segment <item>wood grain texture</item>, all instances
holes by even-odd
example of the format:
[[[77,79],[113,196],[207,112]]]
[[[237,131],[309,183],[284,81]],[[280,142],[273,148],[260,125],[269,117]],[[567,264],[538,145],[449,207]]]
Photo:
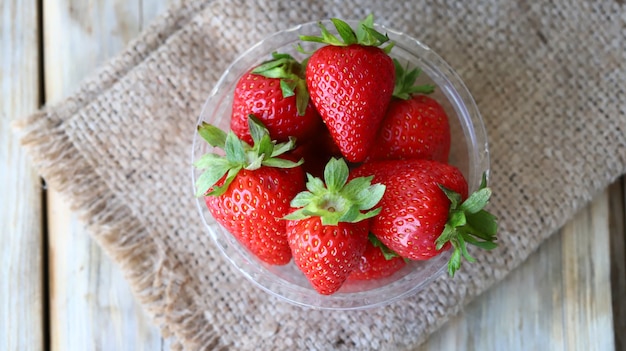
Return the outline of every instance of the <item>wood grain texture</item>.
[[[16,0],[0,0],[0,82],[1,88],[0,105],[0,275],[2,282],[0,286],[0,349],[10,351],[41,350],[45,342],[43,303],[44,297],[42,247],[43,240],[42,219],[41,180],[31,166],[25,153],[21,148],[17,137],[12,133],[11,121],[36,111],[40,104],[39,85],[38,9],[35,1],[23,2]]]
[[[583,210],[558,233],[549,238],[524,264],[510,274],[505,280],[482,295],[469,305],[463,313],[451,320],[420,347],[418,351],[461,350],[494,351],[551,350],[614,351],[609,263],[609,192],[605,191]]]
[[[129,287],[119,270],[90,237],[83,226],[66,206],[63,198],[51,188],[48,195],[49,227],[51,338],[52,350],[130,350],[135,351],[164,349],[167,344],[133,298]],[[44,24],[45,79],[46,103],[52,103],[72,93],[81,81],[138,35],[142,29],[158,12],[166,8],[167,1],[115,0],[80,1],[76,0],[52,0],[44,2],[43,14]]]
[[[626,350],[626,316],[626,213],[626,176],[609,187],[610,199],[610,226],[611,236],[610,240],[611,252],[611,276],[613,316],[614,325],[616,350]]]

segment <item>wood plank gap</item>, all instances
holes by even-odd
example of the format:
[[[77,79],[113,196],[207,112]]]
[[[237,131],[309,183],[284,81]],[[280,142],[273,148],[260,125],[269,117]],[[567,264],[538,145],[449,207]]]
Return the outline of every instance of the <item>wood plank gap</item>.
[[[49,243],[47,193],[46,181],[41,177],[41,184],[42,188],[41,195],[41,205],[42,216],[41,220],[42,236],[41,244],[42,260],[42,326],[43,349],[47,351],[51,350],[51,332],[50,327],[51,323],[50,306],[50,298],[49,259],[48,251]],[[37,38],[38,44],[38,76],[39,106],[41,108],[46,104],[44,63],[45,64],[43,9],[43,0],[37,0],[36,10],[37,12],[36,17],[38,28]]]
[[[615,343],[615,350],[626,350],[626,336],[623,332],[626,328],[626,301],[623,300],[626,295],[626,189],[626,175],[609,187],[610,197],[609,223],[610,227],[611,284],[612,296],[612,303]]]

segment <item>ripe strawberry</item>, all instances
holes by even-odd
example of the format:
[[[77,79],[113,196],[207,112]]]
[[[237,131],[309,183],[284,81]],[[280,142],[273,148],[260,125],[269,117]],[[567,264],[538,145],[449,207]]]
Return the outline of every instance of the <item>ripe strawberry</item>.
[[[382,244],[373,234],[370,234],[366,250],[362,256],[358,267],[349,275],[348,280],[373,280],[388,277],[392,275],[406,266],[405,260]]]
[[[287,221],[287,235],[295,263],[316,290],[321,294],[328,295],[335,293],[343,284],[352,271],[357,267],[360,259],[366,248],[368,240],[369,219],[379,213],[380,209],[371,210],[383,196],[385,189],[381,184],[371,184],[371,177],[355,178],[348,182],[349,172],[347,164],[341,159],[331,159],[324,171],[325,184],[321,179],[308,175],[307,190],[300,193],[291,201],[291,206],[298,209],[284,217]]]
[[[329,44],[318,49],[311,55],[306,66],[306,82],[312,101],[344,156],[349,162],[360,162],[364,160],[374,141],[380,123],[390,102],[395,80],[395,74],[393,62],[388,54],[393,44],[383,49],[378,47],[390,39],[373,29],[373,20],[371,16],[360,24],[356,34],[348,24],[338,19],[331,19],[343,41],[333,35],[320,23],[322,37],[308,36],[300,36],[301,40]]]
[[[239,79],[234,92],[231,121],[231,128],[237,136],[250,144],[252,139],[248,131],[248,115],[253,114],[260,120],[270,132],[270,136],[273,140],[286,141],[291,137],[299,139],[306,139],[317,126],[322,124],[319,115],[310,101],[304,78],[304,67],[290,55],[273,53],[273,59],[262,64],[247,72]]]
[[[386,185],[386,191],[380,203],[382,210],[380,214],[372,219],[370,231],[384,244],[402,257],[415,260],[424,260],[436,256],[451,245],[454,249],[447,269],[451,276],[460,267],[462,255],[469,261],[475,260],[467,253],[466,242],[490,250],[496,246],[494,242],[497,227],[495,217],[483,209],[492,193],[484,181],[479,190],[467,197],[468,187],[466,181],[460,171],[453,166],[430,160],[413,159],[398,161],[385,161],[366,163],[353,170],[352,176],[374,176],[373,181]]]
[[[383,160],[421,158],[435,160],[447,164],[450,147],[450,130],[448,118],[444,109],[436,100],[424,95],[413,95],[416,93],[429,94],[435,89],[430,85],[415,86],[415,81],[420,72],[417,68],[407,72],[398,61],[394,60],[397,79],[394,95],[382,123],[368,160]]]
[[[212,125],[204,123],[198,127],[199,134],[214,147],[222,148],[227,155],[221,156],[214,153],[206,153],[194,165],[205,172],[196,180],[197,196],[205,196],[206,205],[216,221],[229,231],[238,241],[264,262],[279,265],[287,264],[291,258],[291,251],[287,242],[285,223],[281,218],[288,213],[290,200],[304,188],[304,174],[299,163],[279,157],[294,147],[294,141],[277,145],[270,140],[269,133],[257,119],[249,116],[250,133],[255,143],[251,146],[237,138],[232,131],[227,134]]]

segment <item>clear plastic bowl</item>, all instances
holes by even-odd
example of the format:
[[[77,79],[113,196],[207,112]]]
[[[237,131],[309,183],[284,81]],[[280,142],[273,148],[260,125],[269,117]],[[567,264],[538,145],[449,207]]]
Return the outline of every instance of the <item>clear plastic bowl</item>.
[[[213,219],[202,198],[197,198],[197,206],[208,233],[222,253],[244,276],[269,293],[291,303],[312,308],[342,310],[360,309],[381,306],[406,297],[422,289],[432,280],[445,273],[449,251],[427,261],[411,262],[391,277],[379,280],[347,283],[335,294],[328,296],[317,293],[304,276],[292,262],[284,266],[272,266],[261,261],[244,248],[233,236]],[[489,159],[487,138],[483,123],[475,102],[461,79],[445,61],[425,45],[405,34],[383,26],[375,25],[376,30],[386,34],[396,43],[390,54],[404,63],[409,62],[412,67],[421,67],[422,73],[416,84],[430,83],[436,86],[435,94],[430,95],[442,104],[450,119],[452,142],[449,162],[460,169],[468,181],[470,193],[478,188],[483,173],[489,174]],[[273,34],[250,48],[231,64],[214,87],[204,106],[198,121],[198,126],[203,120],[225,130],[229,129],[233,91],[240,76],[250,68],[270,58],[272,52],[286,52],[300,60],[306,57],[295,49],[301,35],[319,35],[318,22],[310,22]],[[196,134],[193,138],[192,162],[213,149]],[[308,51],[320,46],[315,43],[303,43],[304,49]],[[192,169],[192,182],[195,190],[195,181],[199,175],[198,170]],[[330,31],[334,27],[330,21],[322,21]],[[358,22],[347,21],[355,29]]]

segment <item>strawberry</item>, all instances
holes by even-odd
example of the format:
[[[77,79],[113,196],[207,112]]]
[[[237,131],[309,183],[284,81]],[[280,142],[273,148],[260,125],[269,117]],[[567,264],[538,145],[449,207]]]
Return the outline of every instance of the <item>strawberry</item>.
[[[384,195],[385,187],[379,184],[371,184],[372,177],[357,177],[348,182],[349,172],[347,164],[341,159],[332,158],[328,163],[324,171],[324,181],[308,174],[307,191],[300,192],[291,202],[291,206],[298,209],[286,216],[288,242],[293,254],[294,262],[313,286],[320,294],[329,295],[338,291],[352,271],[356,269],[368,243],[369,219],[380,212],[380,208],[372,209]]]
[[[304,67],[290,55],[273,53],[273,60],[265,62],[245,73],[238,81],[234,92],[230,127],[238,137],[249,143],[253,142],[248,130],[248,115],[253,114],[262,122],[269,131],[272,139],[280,141],[286,141],[291,137],[299,139],[306,139],[310,134],[321,122],[319,115],[310,101],[304,78]]]
[[[196,181],[197,196],[205,196],[206,205],[216,221],[229,231],[238,241],[260,259],[270,264],[281,265],[287,264],[291,258],[291,252],[287,239],[285,223],[281,218],[290,210],[289,203],[304,187],[304,174],[299,163],[279,157],[294,147],[294,141],[276,144],[270,140],[269,133],[259,120],[249,115],[250,133],[254,141],[253,147],[237,138],[232,131],[227,134],[216,127],[206,123],[201,124],[198,128],[198,133],[213,146],[224,149],[225,157],[214,153],[206,153],[193,165],[204,171]]]
[[[360,162],[364,160],[375,139],[378,127],[383,118],[392,96],[395,79],[394,64],[388,53],[393,43],[382,49],[378,47],[390,39],[373,29],[373,18],[370,16],[361,22],[356,34],[346,22],[336,19],[331,19],[342,40],[329,33],[323,24],[319,24],[323,36],[300,36],[301,40],[328,44],[316,50],[310,57],[306,66],[306,82],[312,101],[343,155],[349,162]]]
[[[415,81],[420,72],[417,68],[410,71],[404,69],[398,61],[394,60],[397,79],[393,97],[382,123],[368,160],[382,160],[420,158],[431,159],[447,164],[450,147],[450,130],[448,118],[444,109],[436,100],[425,95],[433,92],[434,87],[430,85],[414,86]]]
[[[468,185],[460,171],[454,166],[430,160],[412,159],[365,163],[353,170],[351,176],[373,176],[373,181],[386,185],[386,191],[380,202],[381,213],[372,219],[370,231],[384,244],[402,257],[414,260],[425,260],[435,256],[452,245],[453,251],[447,268],[451,276],[460,268],[462,256],[469,261],[474,261],[467,251],[466,242],[485,249],[493,249],[497,226],[495,217],[482,208],[487,204],[492,191],[487,187],[485,177],[480,189],[468,197]]]
[[[366,250],[362,256],[358,267],[349,275],[348,280],[373,280],[388,277],[392,275],[406,266],[405,260],[382,244],[374,235],[370,233]]]

